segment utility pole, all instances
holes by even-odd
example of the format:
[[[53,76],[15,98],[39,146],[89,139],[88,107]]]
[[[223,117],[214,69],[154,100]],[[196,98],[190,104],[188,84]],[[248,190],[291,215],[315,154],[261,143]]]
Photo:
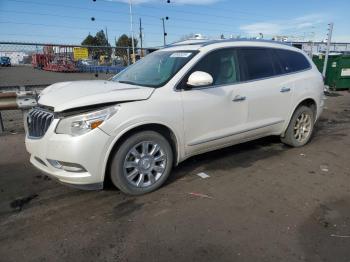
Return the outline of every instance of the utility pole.
[[[169,17],[167,16],[164,18],[165,17],[161,18],[162,22],[163,30],[163,44],[165,48],[166,45],[166,39],[167,33],[165,29],[165,20],[169,20]],[[169,4],[172,2],[169,0],[167,0],[167,3]]]
[[[328,32],[327,37],[327,45],[325,58],[323,70],[322,74],[324,76],[322,77],[326,77],[327,66],[328,62],[329,55],[331,42],[333,30],[334,23],[333,22],[329,24]]]
[[[311,40],[311,52],[310,50],[311,54],[310,53],[311,60],[313,57],[314,46],[315,38],[315,32],[311,32],[312,39]]]
[[[105,32],[106,34],[107,46],[109,42],[108,35],[107,27],[105,27]]]
[[[135,50],[134,39],[133,22],[132,5],[132,0],[129,0],[129,5],[130,21],[130,28],[131,32],[132,46],[132,60],[134,64],[135,62]]]
[[[163,45],[166,46],[166,38],[167,34],[165,28],[165,20],[168,20],[169,19],[168,15],[167,17],[163,18],[165,17],[161,18],[163,27]]]
[[[142,25],[142,21],[140,17],[139,22],[139,34],[140,40],[141,54],[141,58],[143,55],[143,48],[142,50],[143,46],[143,36],[142,29],[143,31]]]

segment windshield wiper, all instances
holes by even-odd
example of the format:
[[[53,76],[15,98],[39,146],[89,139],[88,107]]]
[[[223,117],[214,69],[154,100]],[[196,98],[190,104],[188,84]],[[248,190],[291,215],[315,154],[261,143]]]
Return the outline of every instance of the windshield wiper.
[[[116,81],[119,83],[134,85],[140,86],[144,87],[155,88],[155,86],[143,84],[137,83],[130,81],[126,81],[120,80],[122,81]]]
[[[120,83],[134,85],[139,85],[137,83],[130,81],[125,81],[121,80],[123,81],[117,81]]]

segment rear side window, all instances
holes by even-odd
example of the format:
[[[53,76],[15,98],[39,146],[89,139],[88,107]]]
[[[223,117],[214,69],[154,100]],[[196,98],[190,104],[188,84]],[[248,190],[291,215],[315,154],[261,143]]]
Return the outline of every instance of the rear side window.
[[[279,59],[282,66],[283,71],[286,73],[290,73],[305,70],[311,67],[310,63],[308,61],[304,55],[298,52],[291,51],[287,50],[282,50],[278,49],[280,50],[274,50],[277,55]]]
[[[276,72],[275,66],[275,61],[273,61],[272,53],[270,49],[262,48],[243,48],[238,50],[239,64],[241,65],[242,73],[243,77],[245,81],[252,80],[260,79],[274,76],[280,72]]]

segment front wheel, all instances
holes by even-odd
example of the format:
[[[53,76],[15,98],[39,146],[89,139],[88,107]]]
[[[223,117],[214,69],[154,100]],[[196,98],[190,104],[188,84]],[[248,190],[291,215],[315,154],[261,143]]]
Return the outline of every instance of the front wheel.
[[[172,149],[168,141],[159,133],[152,131],[144,131],[135,134],[127,138],[119,147],[112,160],[110,173],[113,184],[123,192],[132,195],[139,195],[151,192],[159,188],[167,179],[171,171],[173,163],[173,154]]]
[[[315,118],[313,110],[309,107],[305,106],[301,106],[297,108],[292,117],[284,137],[281,137],[281,141],[286,144],[293,147],[299,147],[303,146],[309,142],[312,136],[314,128]]]

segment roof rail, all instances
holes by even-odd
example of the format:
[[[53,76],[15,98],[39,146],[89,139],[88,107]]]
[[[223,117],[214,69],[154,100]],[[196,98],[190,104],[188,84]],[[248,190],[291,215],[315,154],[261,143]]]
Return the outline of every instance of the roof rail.
[[[208,42],[209,41],[211,40],[205,39],[187,39],[189,40],[180,41],[169,44],[164,47],[168,47],[177,46],[192,45],[201,45]]]
[[[291,46],[292,44],[288,42],[281,42],[272,40],[254,39],[241,38],[239,39],[226,39],[210,40],[206,39],[196,40],[188,40],[177,42],[175,42],[164,47],[182,46],[191,45],[199,45],[202,47],[210,45],[219,43],[236,42],[252,42],[267,43],[271,43],[283,45]]]
[[[235,39],[211,40],[202,45],[205,46],[218,43],[235,42],[250,42],[267,43],[271,43],[283,45],[287,45],[290,46],[291,44],[289,43],[276,41],[272,40],[256,39],[241,38],[239,39]]]

